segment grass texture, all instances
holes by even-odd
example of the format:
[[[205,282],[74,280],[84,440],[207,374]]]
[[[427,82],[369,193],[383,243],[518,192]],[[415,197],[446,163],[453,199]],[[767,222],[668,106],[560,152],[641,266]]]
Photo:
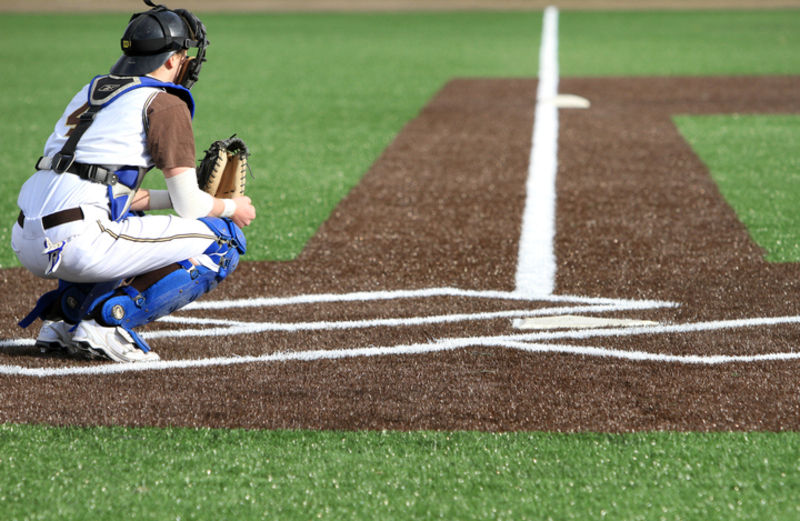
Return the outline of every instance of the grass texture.
[[[560,16],[560,40],[561,74],[567,76],[667,76],[768,75],[797,74],[800,69],[800,55],[795,51],[800,45],[800,10],[751,10],[747,11],[708,11],[562,12]]]
[[[519,433],[366,433],[108,428],[57,428],[0,424],[0,519],[453,519],[798,519],[800,490],[797,456],[800,443],[797,433],[648,433],[627,435]],[[198,153],[212,140],[238,132],[253,148],[251,189],[260,217],[248,231],[249,259],[291,260],[399,130],[449,78],[460,76],[535,76],[542,18],[539,13],[478,13],[412,14],[275,14],[202,16],[210,32],[209,60],[194,91],[199,106],[195,123]],[[560,16],[560,63],[563,76],[794,74],[800,69],[800,17],[798,11],[706,12],[562,12]],[[7,241],[16,212],[15,197],[68,98],[93,75],[105,72],[118,56],[118,42],[126,15],[3,15],[0,19],[0,61],[7,72],[0,84],[0,241]],[[762,145],[765,157],[780,157],[795,126]],[[727,119],[718,122],[731,130],[720,142],[754,131]],[[1,267],[18,265],[8,247],[0,250]],[[709,165],[702,142],[689,136]],[[758,214],[773,212],[762,205],[753,211]]]
[[[60,520],[149,519],[157,520],[278,519],[284,520],[331,519],[448,519],[471,520],[578,519],[675,520],[796,519],[800,514],[800,437],[795,433],[691,433],[587,434],[439,432],[315,432],[118,428],[50,428],[0,424],[0,517],[6,520],[56,519]]]
[[[797,203],[800,199],[800,115],[713,115],[708,116],[679,116],[674,119],[681,132],[709,169],[722,194],[748,229],[751,236],[766,252],[766,259],[771,262],[800,262],[800,216],[797,211]]]
[[[200,80],[193,90],[198,103],[195,126],[198,155],[210,141],[237,133],[251,145],[254,177],[249,188],[260,216],[248,230],[248,260],[289,260],[295,258],[341,198],[352,188],[398,132],[443,85],[452,77],[535,77],[537,70],[542,14],[535,12],[461,12],[457,13],[259,14],[203,15],[212,44]],[[561,12],[560,17],[560,60],[562,75],[642,75],[793,74],[800,69],[800,14],[796,11],[692,12]],[[0,83],[0,225],[0,241],[7,242],[16,214],[15,197],[68,99],[93,75],[106,72],[119,55],[118,39],[128,18],[120,15],[5,15],[0,18],[0,63],[13,72]],[[9,249],[1,249],[0,268],[19,265]],[[164,187],[156,172],[148,176],[147,187]]]

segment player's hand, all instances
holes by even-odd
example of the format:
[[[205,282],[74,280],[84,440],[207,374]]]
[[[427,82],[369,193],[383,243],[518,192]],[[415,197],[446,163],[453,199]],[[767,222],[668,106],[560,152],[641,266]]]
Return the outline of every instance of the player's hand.
[[[236,210],[231,218],[238,227],[242,228],[250,224],[256,217],[256,211],[254,206],[252,205],[251,198],[247,196],[233,197],[233,200],[236,204]]]

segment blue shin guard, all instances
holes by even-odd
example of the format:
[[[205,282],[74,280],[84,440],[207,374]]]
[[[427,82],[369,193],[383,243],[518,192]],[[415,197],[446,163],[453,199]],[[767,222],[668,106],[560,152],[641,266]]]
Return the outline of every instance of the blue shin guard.
[[[132,334],[140,348],[146,352],[150,348],[132,329],[153,321],[187,305],[213,289],[237,267],[240,255],[246,252],[246,241],[240,229],[228,219],[212,218],[200,219],[220,238],[203,253],[218,264],[217,272],[203,265],[194,265],[188,261],[179,262],[176,268],[141,291],[137,290],[134,283],[120,288],[97,299],[91,306],[91,315],[103,324],[120,326]]]
[[[119,325],[126,329],[131,329],[149,323],[182,307],[215,288],[224,276],[204,266],[195,266],[187,261],[182,261],[179,268],[173,271],[140,293],[130,285],[121,287],[96,307],[92,314],[108,325]],[[238,253],[232,256],[238,257]]]

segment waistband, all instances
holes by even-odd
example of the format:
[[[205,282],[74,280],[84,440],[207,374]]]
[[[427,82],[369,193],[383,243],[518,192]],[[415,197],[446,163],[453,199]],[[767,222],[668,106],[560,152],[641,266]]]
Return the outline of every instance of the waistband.
[[[42,217],[41,221],[43,229],[48,229],[60,225],[75,221],[84,219],[84,213],[80,207],[76,207],[53,213]],[[21,228],[24,228],[24,222],[25,218],[24,213],[20,211],[17,222]]]

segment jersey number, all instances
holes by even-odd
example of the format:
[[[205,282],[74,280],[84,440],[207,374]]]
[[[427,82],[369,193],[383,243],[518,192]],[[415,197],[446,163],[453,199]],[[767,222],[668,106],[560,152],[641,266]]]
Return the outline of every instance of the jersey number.
[[[80,107],[67,117],[66,122],[66,126],[70,128],[65,136],[70,136],[76,127],[79,123],[79,119],[81,115],[88,111],[89,107],[88,101]]]

